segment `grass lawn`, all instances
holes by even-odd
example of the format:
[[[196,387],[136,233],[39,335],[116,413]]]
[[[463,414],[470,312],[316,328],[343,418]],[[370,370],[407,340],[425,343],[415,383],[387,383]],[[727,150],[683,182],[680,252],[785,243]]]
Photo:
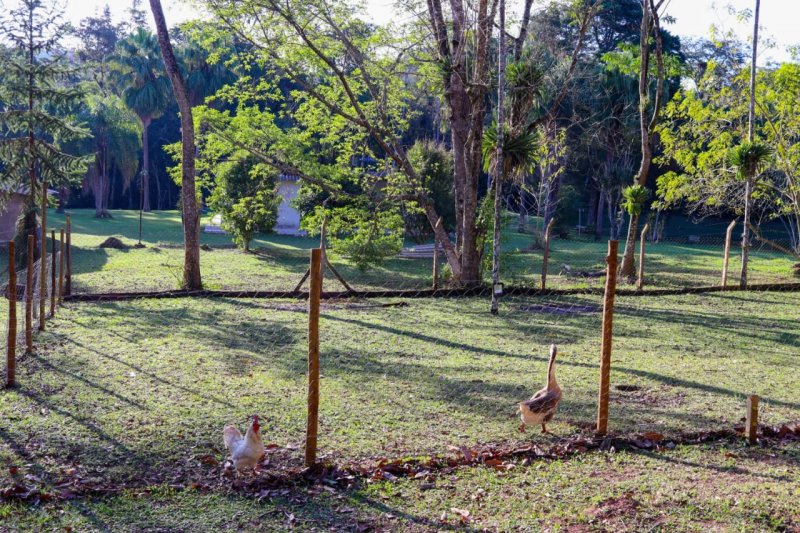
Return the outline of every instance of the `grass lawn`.
[[[173,290],[179,286],[183,261],[181,222],[177,211],[154,212],[143,215],[143,240],[147,248],[120,250],[97,248],[108,236],[117,235],[129,244],[135,244],[138,234],[138,211],[113,211],[113,219],[94,219],[94,210],[74,210],[72,214],[73,236],[73,293]],[[208,289],[253,290],[292,290],[307,268],[309,257],[308,249],[319,244],[315,239],[260,234],[253,243],[254,253],[246,254],[233,248],[229,236],[203,233],[200,242],[210,245],[214,250],[200,252],[204,284]],[[646,265],[647,285],[654,287],[675,287],[713,285],[719,283],[722,261],[722,241],[715,245],[696,245],[676,243],[648,244]],[[390,259],[381,267],[361,273],[348,259],[333,257],[334,263],[351,285],[358,289],[410,289],[431,287],[431,259]],[[552,242],[548,284],[552,287],[603,286],[602,278],[585,279],[561,275],[562,265],[566,264],[577,270],[603,269],[607,243],[581,240],[556,240]],[[538,285],[540,281],[542,250],[530,250],[533,235],[516,233],[513,223],[504,234],[502,265],[504,282],[515,285]],[[797,259],[761,248],[753,250],[750,277],[752,283],[797,281],[791,274],[791,266]],[[730,283],[735,283],[739,267],[738,251],[733,249],[730,267]],[[64,227],[64,217],[52,211],[48,215],[49,226],[57,228]],[[325,286],[332,291],[344,288],[329,274]]]
[[[305,316],[303,303],[264,300],[178,299],[66,305],[37,340],[38,352],[19,361],[17,389],[0,393],[0,488],[21,480],[29,486],[58,487],[76,481],[129,488],[112,496],[36,506],[0,502],[0,529],[54,528],[169,531],[239,529],[285,529],[288,523],[311,529],[354,528],[357,523],[393,530],[433,530],[464,527],[491,531],[584,528],[615,530],[681,529],[790,530],[800,526],[797,502],[800,451],[796,445],[761,449],[734,443],[682,447],[658,453],[592,453],[561,461],[543,461],[501,472],[479,467],[432,475],[423,488],[420,480],[359,484],[347,490],[297,486],[257,499],[233,490],[191,491],[192,484],[219,478],[221,467],[202,458],[222,460],[221,429],[226,422],[243,426],[248,415],[259,412],[266,441],[279,445],[278,461],[295,464],[301,460],[305,420]],[[486,299],[410,300],[405,306],[379,307],[380,301],[328,301],[323,306],[320,450],[326,460],[337,462],[446,454],[448,447],[490,442],[557,444],[563,439],[589,434],[596,408],[600,319],[597,296],[504,300],[500,317],[490,317]],[[747,393],[762,395],[761,420],[770,425],[800,419],[800,293],[718,293],[654,298],[618,297],[612,378],[611,430],[625,436],[654,430],[674,439],[684,433],[732,427],[740,423]],[[516,433],[515,404],[543,385],[548,343],[560,346],[558,375],[565,396],[549,435]],[[470,511],[467,519],[451,508]]]

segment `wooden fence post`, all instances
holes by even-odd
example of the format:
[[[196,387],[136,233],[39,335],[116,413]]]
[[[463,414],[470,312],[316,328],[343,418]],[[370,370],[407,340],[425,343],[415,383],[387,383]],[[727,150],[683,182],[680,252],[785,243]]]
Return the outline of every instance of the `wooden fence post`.
[[[27,264],[25,294],[25,327],[26,353],[32,353],[33,349],[32,331],[33,327],[33,290],[35,287],[34,272],[35,239],[34,235],[28,235],[27,244]]]
[[[556,218],[551,218],[545,230],[544,237],[544,247],[542,268],[541,279],[541,288],[543,291],[546,287],[546,280],[547,276],[548,266],[550,247],[550,243],[552,227]]]
[[[50,306],[50,315],[51,317],[55,315],[56,291],[56,285],[57,265],[56,261],[57,257],[57,242],[55,236],[55,230],[51,230],[51,240],[52,244],[51,253],[52,257],[51,268],[51,283]]]
[[[60,234],[60,247],[59,252],[60,258],[59,267],[58,290],[58,304],[62,305],[63,301],[64,283],[64,278],[65,260],[64,256],[65,248],[65,233],[63,229],[61,229]],[[55,290],[55,282],[54,284],[54,292]]]
[[[433,261],[433,269],[432,276],[433,280],[432,285],[433,290],[437,290],[439,286],[439,240],[437,236],[436,232],[442,224],[442,218],[440,217],[437,222],[434,228],[434,238]]]
[[[42,182],[41,219],[41,231],[40,235],[41,239],[40,270],[39,288],[40,292],[39,297],[39,331],[45,331],[46,316],[47,280],[47,243],[46,238],[47,216],[47,183],[44,179]]]
[[[730,250],[733,230],[736,224],[736,220],[733,220],[727,228],[726,233],[726,237],[724,249],[723,265],[722,274],[722,280],[721,285],[723,288],[727,286],[728,271],[730,255]]]
[[[749,395],[747,401],[746,425],[745,430],[749,443],[754,444],[757,442],[758,421],[758,414],[759,396],[755,395]]]
[[[71,286],[71,276],[72,272],[71,265],[71,217],[68,213],[66,216],[66,261],[65,284],[65,295],[72,295]]]
[[[649,229],[649,224],[646,223],[642,229],[640,241],[639,267],[636,289],[640,291],[643,289],[644,279],[644,272],[645,252],[646,238],[647,232]]]
[[[308,307],[308,368],[307,373],[308,385],[307,408],[307,421],[305,451],[305,465],[310,468],[316,464],[319,401],[319,325],[320,303],[322,288],[322,252],[321,248],[311,249],[310,272],[310,285]]]
[[[609,393],[610,389],[610,378],[614,301],[616,286],[618,255],[618,241],[614,240],[608,242],[608,247],[606,279],[602,325],[602,340],[600,370],[600,384],[598,402],[597,427],[597,435],[607,435],[608,425]]]
[[[16,302],[17,296],[16,291],[17,287],[17,283],[15,263],[15,243],[12,239],[8,244],[9,262],[8,272],[9,272],[8,290],[9,312],[7,338],[7,358],[6,387],[14,387],[16,383],[16,345],[17,327]]]

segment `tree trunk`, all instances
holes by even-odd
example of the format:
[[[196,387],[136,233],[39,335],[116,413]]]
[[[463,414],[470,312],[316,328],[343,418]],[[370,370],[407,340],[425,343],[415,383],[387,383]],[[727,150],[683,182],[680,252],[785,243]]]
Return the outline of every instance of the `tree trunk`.
[[[660,110],[664,76],[663,57],[663,46],[660,31],[659,15],[652,0],[643,0],[642,5],[643,13],[640,31],[640,52],[639,95],[640,133],[642,159],[634,182],[642,186],[646,185],[652,160],[653,131],[657,124]],[[628,233],[622,262],[620,268],[620,277],[629,282],[634,282],[636,274],[635,251],[639,215],[630,214]],[[656,57],[658,70],[652,116],[648,117],[648,105],[650,98],[648,93],[649,77],[650,45],[650,38],[651,32],[654,36]]]
[[[150,197],[149,168],[149,135],[148,131],[151,120],[150,116],[149,117],[142,118],[143,129],[142,134],[143,163],[141,175],[142,185],[143,190],[141,204],[140,208],[147,213],[151,211]]]
[[[183,287],[188,290],[198,290],[202,288],[199,247],[199,213],[195,185],[195,149],[194,128],[191,105],[188,93],[171,44],[160,0],[149,0],[157,28],[158,38],[167,72],[169,75],[180,110],[182,143],[182,205],[184,237],[184,254]],[[249,251],[249,241],[246,245]]]
[[[750,242],[749,236],[750,230],[750,222],[752,207],[752,195],[754,183],[753,182],[755,176],[751,173],[748,177],[745,190],[745,201],[744,226],[742,236],[742,260],[740,278],[740,289],[746,289],[748,284],[748,266]],[[748,139],[751,144],[754,140],[755,114],[755,97],[757,49],[758,41],[758,30],[760,6],[760,0],[756,0],[755,4],[754,21],[754,28],[750,77],[749,96],[748,129]]]
[[[595,221],[595,240],[598,241],[602,239],[603,233],[604,215],[604,211],[606,199],[606,192],[605,187],[601,186],[601,189],[598,198],[598,202]]]

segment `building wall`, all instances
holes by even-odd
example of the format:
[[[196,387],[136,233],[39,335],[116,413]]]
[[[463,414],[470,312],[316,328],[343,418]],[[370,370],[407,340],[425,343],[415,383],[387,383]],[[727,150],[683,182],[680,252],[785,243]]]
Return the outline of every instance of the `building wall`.
[[[0,244],[5,246],[9,240],[13,239],[16,233],[16,227],[17,221],[24,207],[24,196],[19,194],[13,193],[10,197],[5,207],[0,214]]]
[[[277,223],[274,229],[276,233],[288,235],[305,235],[304,231],[300,230],[300,213],[290,205],[292,200],[297,196],[300,186],[297,181],[287,181],[278,182],[277,192],[282,199],[278,209]]]

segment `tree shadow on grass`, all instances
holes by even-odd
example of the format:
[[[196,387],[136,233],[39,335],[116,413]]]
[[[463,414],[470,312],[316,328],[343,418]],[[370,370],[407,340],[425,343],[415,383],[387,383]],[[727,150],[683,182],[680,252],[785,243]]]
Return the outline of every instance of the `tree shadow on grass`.
[[[346,318],[329,314],[325,314],[324,319],[346,323],[371,330],[376,330],[387,334],[413,338],[432,344],[448,348],[466,351],[477,355],[486,354],[504,357],[522,358],[544,362],[547,358],[543,355],[520,356],[503,351],[469,345],[417,332],[400,329],[396,327],[376,324],[353,318]],[[737,391],[709,384],[678,377],[660,374],[655,372],[626,367],[616,364],[611,368],[615,372],[647,378],[660,383],[741,399],[748,394],[744,391]],[[557,364],[564,366],[597,369],[598,365],[562,359]],[[794,409],[800,409],[800,402],[790,402],[764,397],[763,401],[773,404]]]

